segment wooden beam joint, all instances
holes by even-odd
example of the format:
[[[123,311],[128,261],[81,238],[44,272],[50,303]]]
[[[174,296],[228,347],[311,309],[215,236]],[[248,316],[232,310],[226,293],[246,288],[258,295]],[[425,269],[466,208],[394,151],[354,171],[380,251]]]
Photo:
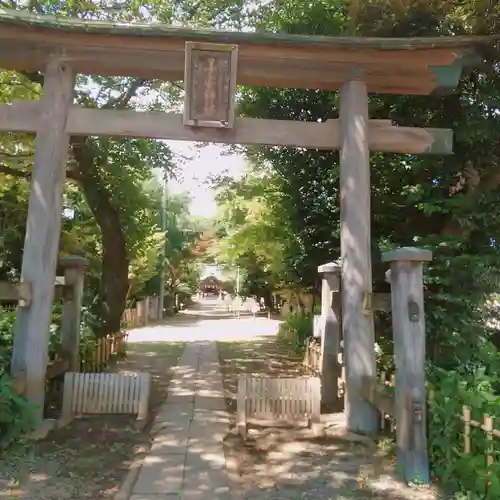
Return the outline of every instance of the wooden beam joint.
[[[18,301],[18,305],[21,307],[29,307],[31,300],[31,284],[26,282],[15,283],[4,281],[0,281],[0,301]]]
[[[363,314],[370,314],[376,311],[391,312],[391,293],[377,293],[365,292],[363,296]]]

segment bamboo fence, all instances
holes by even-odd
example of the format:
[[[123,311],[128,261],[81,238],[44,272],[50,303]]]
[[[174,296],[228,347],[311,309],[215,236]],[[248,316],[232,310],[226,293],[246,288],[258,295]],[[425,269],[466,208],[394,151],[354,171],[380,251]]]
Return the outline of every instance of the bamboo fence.
[[[155,296],[147,297],[143,300],[137,302],[135,307],[126,309],[123,314],[122,319],[122,324],[123,328],[130,329],[148,325],[149,322],[158,320],[158,313],[159,297]]]
[[[118,333],[105,336],[96,340],[91,350],[89,350],[81,356],[80,363],[80,372],[99,372],[104,370],[112,359],[125,353],[128,336],[128,332],[118,332]]]
[[[319,343],[313,339],[310,340],[306,347],[304,359],[302,364],[314,375],[318,375],[321,370],[320,362],[321,354],[321,347]]]
[[[471,419],[471,412],[469,407],[463,405],[463,413],[459,418],[464,424],[464,451],[467,455],[471,453],[472,445],[471,429],[476,428],[486,433],[487,440],[487,444],[485,452],[485,460],[488,468],[492,469],[496,457],[498,457],[500,449],[496,449],[496,440],[500,440],[500,429],[495,429],[492,416],[484,415],[483,422],[476,421]],[[306,348],[303,364],[313,375],[320,375],[321,369],[321,346],[317,341],[311,340],[308,344]],[[396,424],[394,416],[384,413],[381,416],[381,430],[386,430],[388,426],[391,432],[395,431]],[[395,376],[393,373],[381,372],[379,375],[379,381],[381,385],[388,387],[395,387]],[[346,378],[344,369],[342,372],[342,381],[339,381],[339,389]],[[433,401],[435,396],[433,390],[429,394],[429,402]],[[485,487],[488,488],[488,482]]]
[[[143,323],[137,307],[131,308],[125,310],[123,315],[122,324],[124,328],[130,329],[138,327],[143,325]]]
[[[485,452],[486,458],[486,464],[490,471],[490,476],[493,465],[495,456],[498,456],[498,451],[495,450],[495,439],[500,439],[500,429],[495,429],[494,426],[492,417],[484,414],[482,423],[471,419],[471,415],[470,408],[464,405],[463,410],[463,415],[461,416],[461,420],[464,424],[464,451],[467,455],[471,453],[472,442],[471,429],[476,428],[486,433],[487,444]],[[490,483],[485,484],[487,490],[490,484]]]

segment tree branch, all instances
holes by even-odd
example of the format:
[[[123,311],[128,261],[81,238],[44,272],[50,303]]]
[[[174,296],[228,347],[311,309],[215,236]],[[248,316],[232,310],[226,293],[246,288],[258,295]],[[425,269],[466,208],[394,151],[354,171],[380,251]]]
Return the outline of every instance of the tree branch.
[[[148,81],[145,79],[134,79],[128,89],[118,96],[114,98],[110,98],[107,103],[102,106],[102,109],[119,108],[125,107],[136,94],[137,90]]]
[[[8,1],[0,0],[0,6],[10,9],[15,9],[16,7],[16,6],[15,2],[11,1],[10,2]]]
[[[9,175],[18,178],[23,178],[29,180],[31,179],[31,172],[16,169],[8,166],[4,164],[0,164],[0,174]],[[67,169],[66,175],[67,179],[77,182],[79,182],[81,178],[80,174],[76,171],[72,169]]]
[[[180,90],[184,91],[184,87],[183,85],[176,82],[169,82],[171,85],[179,89]]]
[[[43,86],[44,80],[44,76],[39,72],[28,72],[22,71],[18,73],[20,73],[31,81],[35,83],[37,83]]]
[[[0,164],[0,173],[13,176],[13,177],[29,179],[31,178],[31,173],[29,172],[24,171],[15,169],[4,164]]]
[[[33,153],[25,155],[16,154],[14,153],[10,153],[0,149],[0,157],[6,157],[6,158],[22,160],[33,159],[34,157]]]

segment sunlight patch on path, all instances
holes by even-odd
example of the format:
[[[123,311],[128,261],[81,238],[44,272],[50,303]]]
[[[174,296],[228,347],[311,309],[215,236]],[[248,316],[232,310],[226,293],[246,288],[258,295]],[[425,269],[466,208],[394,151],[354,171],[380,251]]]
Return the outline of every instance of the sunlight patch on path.
[[[259,340],[259,337],[271,337],[276,335],[280,322],[263,318],[244,318],[236,319],[230,318],[206,319],[201,316],[192,316],[188,318],[184,317],[174,320],[170,324],[150,326],[136,329],[130,331],[128,341],[132,343],[141,342],[172,342],[181,341],[185,342],[210,341],[246,341]]]

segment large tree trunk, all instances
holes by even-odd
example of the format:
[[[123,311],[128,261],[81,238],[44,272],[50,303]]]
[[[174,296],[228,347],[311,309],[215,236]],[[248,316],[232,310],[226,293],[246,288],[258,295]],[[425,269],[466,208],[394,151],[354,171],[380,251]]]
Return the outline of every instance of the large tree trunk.
[[[87,148],[86,144],[79,139],[72,142],[74,156],[78,166],[78,180],[83,190],[87,202],[101,230],[103,251],[102,256],[101,288],[102,312],[103,323],[101,333],[103,335],[119,331],[121,326],[121,320],[126,304],[126,300],[129,287],[128,275],[129,261],[126,246],[126,242],[118,212],[112,204],[111,197],[99,176],[98,170],[94,166],[92,153]]]

